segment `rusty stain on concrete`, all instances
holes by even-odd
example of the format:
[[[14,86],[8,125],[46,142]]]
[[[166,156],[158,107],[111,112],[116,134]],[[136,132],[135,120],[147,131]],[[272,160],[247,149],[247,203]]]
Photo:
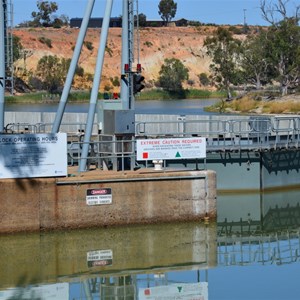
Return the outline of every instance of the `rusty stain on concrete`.
[[[214,171],[199,171],[167,170],[156,172],[152,170],[145,169],[137,171],[117,172],[110,171],[106,172],[96,170],[79,174],[75,169],[69,169],[71,176],[60,178],[35,178],[32,185],[30,179],[18,179],[18,185],[14,179],[0,180],[0,186],[2,193],[0,200],[1,210],[0,233],[7,233],[76,228],[101,227],[132,224],[148,224],[164,222],[198,221],[209,218],[216,219],[216,175]],[[87,189],[98,189],[101,188],[112,188],[112,204],[89,206],[86,202]]]

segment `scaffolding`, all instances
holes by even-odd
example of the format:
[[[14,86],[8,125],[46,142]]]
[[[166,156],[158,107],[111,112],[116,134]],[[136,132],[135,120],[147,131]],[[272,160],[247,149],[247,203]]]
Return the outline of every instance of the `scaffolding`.
[[[5,50],[5,75],[6,89],[8,89],[13,95],[14,87],[14,77],[13,56],[13,7],[12,0],[2,0],[2,2],[4,10],[4,34],[5,40],[4,44]]]

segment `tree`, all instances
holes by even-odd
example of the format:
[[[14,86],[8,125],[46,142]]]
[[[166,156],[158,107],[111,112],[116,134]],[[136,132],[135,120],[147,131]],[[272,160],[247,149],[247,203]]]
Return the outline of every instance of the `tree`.
[[[13,61],[14,61],[18,60],[21,56],[21,53],[23,49],[23,47],[21,43],[21,39],[17,36],[13,35]]]
[[[295,20],[297,24],[298,23],[300,18],[300,5],[296,6],[295,9],[294,15],[292,17],[288,16],[287,4],[291,1],[289,0],[278,0],[274,3],[273,1],[267,0],[261,0],[261,4],[260,8],[262,13],[262,17],[269,23],[275,27],[278,23],[279,25],[282,20],[285,20],[291,18]]]
[[[271,24],[270,28],[267,32],[264,46],[267,52],[266,56],[269,63],[269,71],[280,84],[281,94],[283,95],[287,94],[289,88],[299,86],[300,70],[299,66],[300,64],[300,29],[298,25],[300,18],[300,5],[296,7],[294,15],[290,17],[287,14],[287,4],[290,0],[279,0],[274,4],[268,4],[265,0],[261,0],[261,9],[263,18]],[[276,16],[281,18],[282,19],[277,21]]]
[[[201,85],[206,86],[207,86],[211,83],[210,82],[208,75],[205,73],[200,73],[199,76],[199,78]]]
[[[212,63],[210,66],[214,81],[218,84],[219,89],[224,89],[227,91],[227,95],[228,99],[232,98],[230,87],[231,84],[235,85],[241,82],[241,70],[240,65],[241,41],[233,38],[233,34],[223,27],[219,27],[216,31],[212,37],[207,37],[204,43],[207,49],[207,53],[212,59]]]
[[[171,19],[175,17],[177,9],[177,3],[176,3],[172,0],[161,0],[158,6],[159,10],[159,16],[160,14],[162,19],[167,25],[171,20]]]
[[[58,92],[62,87],[66,77],[69,67],[70,67],[71,59],[59,58],[57,56],[53,56],[49,55],[50,56],[44,56],[38,61],[37,70],[37,77],[43,84],[43,88],[49,92],[52,93]],[[83,77],[84,73],[84,69],[78,65],[76,66],[75,75]]]
[[[189,78],[189,73],[188,69],[184,66],[180,60],[173,58],[169,59],[165,59],[163,64],[159,73],[159,85],[164,89],[168,91],[170,91],[179,92],[183,90],[182,84],[184,80],[188,80]]]
[[[57,56],[53,56],[49,55],[50,56],[44,56],[38,61],[37,70],[37,75],[39,79],[43,82],[43,85],[44,89],[45,89],[51,93],[53,93],[57,92],[62,85],[65,74],[63,74],[63,71],[65,71],[66,67],[65,65],[60,63],[62,62],[60,60]]]
[[[42,1],[38,1],[37,4],[38,11],[36,12],[32,12],[33,21],[31,23],[32,26],[38,27],[42,26],[47,27],[52,26],[53,21],[52,18],[52,14],[56,12],[58,8],[58,6],[56,2]]]
[[[274,74],[275,78],[280,84],[281,91],[282,95],[287,94],[289,88],[294,86],[299,85],[300,71],[300,28],[295,24],[294,20],[288,19],[282,21],[278,27],[274,26],[271,26],[268,32],[266,41],[265,46],[267,50],[267,58],[269,62],[270,70],[268,71]]]
[[[147,18],[145,14],[141,13],[138,16],[138,20],[140,28],[141,27],[146,27],[147,23]],[[137,17],[135,14],[135,26],[137,23]]]
[[[249,37],[243,44],[242,58],[241,63],[246,81],[252,84],[255,84],[257,90],[261,89],[262,82],[267,82],[272,78],[268,78],[268,71],[269,63],[266,56],[265,40],[266,32],[262,31],[260,34]]]

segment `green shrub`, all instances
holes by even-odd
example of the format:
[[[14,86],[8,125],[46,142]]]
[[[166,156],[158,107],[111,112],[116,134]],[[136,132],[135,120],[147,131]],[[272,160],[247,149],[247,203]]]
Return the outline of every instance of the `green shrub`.
[[[84,45],[88,50],[92,51],[94,48],[92,42],[88,41],[84,41]]]
[[[45,44],[50,48],[52,48],[52,43],[51,39],[49,39],[44,37],[40,37],[38,38],[39,42],[42,42],[40,43]]]

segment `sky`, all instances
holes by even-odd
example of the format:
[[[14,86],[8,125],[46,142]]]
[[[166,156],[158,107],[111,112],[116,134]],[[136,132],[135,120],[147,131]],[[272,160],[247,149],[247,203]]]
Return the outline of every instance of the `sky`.
[[[203,23],[228,24],[232,25],[243,24],[245,19],[248,25],[268,25],[261,16],[260,5],[261,0],[174,0],[177,4],[177,12],[174,20],[184,18],[190,20],[199,21]],[[57,3],[59,8],[56,13],[58,16],[65,14],[70,18],[79,17],[83,17],[88,0],[51,0]],[[31,11],[37,11],[36,0],[10,0],[13,4],[14,16],[13,23],[16,25],[24,21],[32,20],[31,15]],[[143,13],[147,16],[147,20],[161,20],[158,10],[158,5],[161,0],[139,0],[139,13]],[[95,0],[95,3],[92,17],[103,17],[106,0]],[[122,0],[114,0],[113,6],[112,17],[120,16],[122,12]],[[299,5],[299,0],[289,0],[288,7],[290,12],[295,11],[296,5]],[[274,2],[275,0],[268,0]]]

